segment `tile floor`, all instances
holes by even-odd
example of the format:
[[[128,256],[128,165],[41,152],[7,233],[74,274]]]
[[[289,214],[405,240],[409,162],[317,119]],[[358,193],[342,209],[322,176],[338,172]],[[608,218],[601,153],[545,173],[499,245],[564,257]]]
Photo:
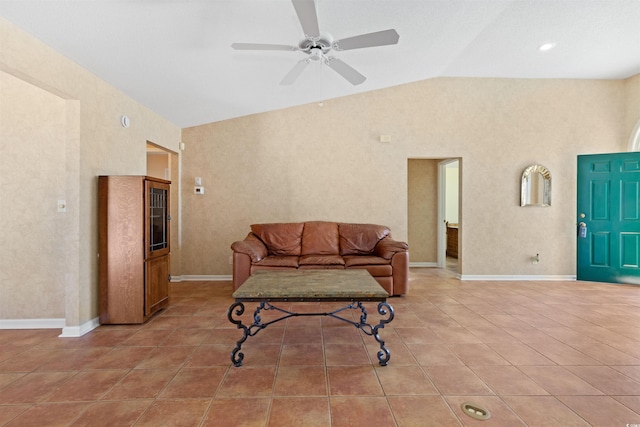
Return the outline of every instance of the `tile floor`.
[[[59,330],[0,330],[0,425],[13,426],[350,426],[619,426],[640,425],[640,287],[579,282],[463,282],[445,269],[411,269],[409,296],[389,299],[395,310],[395,319],[380,333],[392,353],[388,367],[378,366],[376,341],[345,322],[323,317],[298,317],[270,326],[244,343],[244,365],[238,369],[230,364],[230,351],[242,334],[225,317],[231,301],[231,284],[226,282],[187,282],[171,284],[171,306],[143,326],[102,326],[80,338],[57,338]],[[492,414],[488,421],[477,421],[462,412],[461,404],[468,401],[486,407]],[[296,310],[318,310],[311,304],[296,306]],[[369,310],[370,321],[376,313],[373,308]]]

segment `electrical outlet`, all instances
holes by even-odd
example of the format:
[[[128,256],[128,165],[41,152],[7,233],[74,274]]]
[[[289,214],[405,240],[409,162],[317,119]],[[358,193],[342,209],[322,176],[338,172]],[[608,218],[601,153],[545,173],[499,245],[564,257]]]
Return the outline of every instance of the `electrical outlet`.
[[[229,256],[228,262],[231,266],[233,263],[233,256]]]

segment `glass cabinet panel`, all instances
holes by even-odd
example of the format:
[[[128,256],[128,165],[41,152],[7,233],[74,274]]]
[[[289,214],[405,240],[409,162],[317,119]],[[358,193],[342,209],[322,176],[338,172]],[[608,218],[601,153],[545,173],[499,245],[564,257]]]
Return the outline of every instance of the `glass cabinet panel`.
[[[146,190],[147,226],[145,244],[146,257],[153,257],[163,255],[169,252],[169,185],[159,182],[147,181]]]
[[[150,251],[167,248],[166,229],[167,231],[165,218],[167,214],[166,211],[166,191],[161,189],[151,188],[150,193]]]

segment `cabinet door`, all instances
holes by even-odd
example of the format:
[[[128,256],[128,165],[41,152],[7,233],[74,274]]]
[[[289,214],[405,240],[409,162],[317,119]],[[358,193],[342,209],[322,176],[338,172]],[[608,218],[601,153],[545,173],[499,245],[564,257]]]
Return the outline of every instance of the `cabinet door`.
[[[145,233],[145,257],[148,258],[166,255],[170,253],[170,229],[169,225],[170,199],[170,185],[166,183],[153,181],[148,178],[145,182],[145,217],[147,221]]]
[[[145,316],[149,316],[158,310],[168,306],[169,276],[169,255],[150,259],[145,262]]]

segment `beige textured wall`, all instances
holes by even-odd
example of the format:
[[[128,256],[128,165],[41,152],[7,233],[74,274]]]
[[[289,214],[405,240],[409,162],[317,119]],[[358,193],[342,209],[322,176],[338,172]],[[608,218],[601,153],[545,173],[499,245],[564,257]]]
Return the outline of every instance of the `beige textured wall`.
[[[466,275],[575,275],[575,212],[576,160],[577,154],[625,151],[627,146],[625,81],[439,78],[327,101],[323,107],[313,104],[184,129],[183,181],[192,184],[194,176],[202,176],[207,194],[195,197],[191,184],[183,188],[183,274],[231,274],[229,244],[245,236],[251,223],[271,221],[297,221],[320,219],[388,224],[397,239],[407,240],[407,158],[462,158],[461,243],[462,247],[461,274]],[[553,205],[549,208],[523,208],[519,206],[520,177],[525,167],[536,162],[549,167],[553,177]],[[392,135],[393,142],[386,144],[378,142],[380,134]],[[539,252],[542,261],[534,267],[529,258]]]
[[[65,247],[64,258],[60,264],[64,269],[64,316],[68,327],[79,326],[97,317],[97,176],[103,174],[146,174],[146,142],[150,141],[175,152],[180,139],[180,129],[37,40],[0,17],[0,70],[64,100],[66,120],[65,165],[65,178],[61,194],[67,201]],[[36,284],[23,281],[20,298],[36,301],[42,297]],[[20,312],[13,315],[17,318],[32,319],[44,317],[35,306],[26,306]],[[24,135],[16,135],[9,141],[3,140],[0,155],[5,156],[6,144],[26,144],[30,142]],[[54,205],[59,195],[50,195],[38,188],[35,193],[40,195],[44,206]],[[26,259],[11,266],[7,275],[14,277],[22,275]],[[131,117],[131,128],[125,129],[119,124],[122,113]],[[8,200],[25,198],[24,192],[11,190]],[[9,307],[11,302],[2,297],[0,304],[3,308]],[[48,236],[46,245],[56,244],[55,236]],[[6,246],[21,245],[20,241],[4,242]],[[16,100],[3,98],[2,102],[11,104]],[[23,101],[27,104],[39,102],[28,98]],[[59,306],[51,312],[60,313]],[[34,167],[41,166],[39,160]]]
[[[0,247],[0,280],[1,300],[7,303],[0,303],[0,319],[19,318],[22,312],[34,310],[43,318],[64,318],[65,304],[64,269],[60,267],[64,260],[63,242],[65,233],[65,213],[57,213],[57,199],[64,199],[65,177],[65,150],[66,136],[65,101],[58,97],[5,73],[0,71],[0,138],[3,142],[0,160],[0,200],[4,201],[0,214],[0,222],[3,228],[3,243]],[[24,293],[24,284],[29,285],[30,293]],[[33,298],[33,296],[47,294],[48,298]]]
[[[271,221],[300,221],[312,219],[378,223],[390,226],[395,238],[408,240],[407,158],[462,158],[462,274],[575,274],[575,166],[577,154],[625,151],[630,133],[640,114],[640,77],[623,81],[464,79],[435,79],[328,101],[322,109],[314,104],[185,129],[181,136],[186,145],[181,161],[183,229],[182,250],[172,261],[172,274],[231,274],[229,244],[245,236],[251,223]],[[63,269],[54,280],[65,288],[62,302],[57,283],[40,307],[32,302],[42,298],[40,279],[25,281],[16,296],[24,308],[14,312],[10,301],[0,297],[0,312],[19,318],[39,318],[64,314],[68,326],[76,326],[97,317],[97,174],[144,174],[146,170],[146,140],[176,152],[181,130],[0,17],[0,70],[23,81],[8,84],[10,96],[1,100],[9,105],[28,92],[24,107],[44,101],[42,114],[54,117],[64,107],[64,154],[64,170],[49,171],[63,180],[61,195],[48,195],[49,183],[35,190],[49,210],[61,196],[67,200],[67,213],[61,218],[64,236],[49,235],[43,247],[62,245],[63,249],[43,263],[59,263]],[[546,209],[520,209],[518,184],[523,168],[532,163],[543,163],[553,174],[553,206]],[[27,197],[11,178],[3,182],[2,195],[25,210],[31,209]],[[3,277],[23,277],[29,255],[22,255],[2,273]],[[29,135],[19,134],[6,140],[1,130],[0,157],[8,154],[7,145],[32,143]],[[203,176],[206,195],[193,195],[193,177]],[[131,118],[131,128],[123,129],[118,122],[123,113]],[[22,248],[22,241],[13,236],[4,246]],[[541,253],[541,263],[533,267],[528,260],[534,253]],[[393,143],[385,144],[379,142],[379,134],[392,135]],[[48,169],[44,159],[33,166]]]
[[[411,262],[416,263],[437,263],[437,255],[438,181],[438,161],[426,159],[408,159],[408,177],[407,188],[408,200],[408,221],[407,228]]]

